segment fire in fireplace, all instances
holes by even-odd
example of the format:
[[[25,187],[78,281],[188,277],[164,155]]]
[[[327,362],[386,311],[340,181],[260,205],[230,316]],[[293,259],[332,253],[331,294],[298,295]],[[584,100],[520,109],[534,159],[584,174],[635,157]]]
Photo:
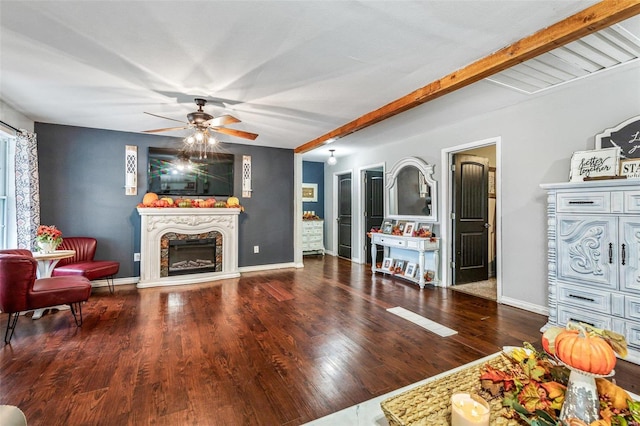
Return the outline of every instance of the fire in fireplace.
[[[175,239],[169,240],[168,261],[168,276],[212,272],[216,271],[216,238],[205,238],[203,239]]]

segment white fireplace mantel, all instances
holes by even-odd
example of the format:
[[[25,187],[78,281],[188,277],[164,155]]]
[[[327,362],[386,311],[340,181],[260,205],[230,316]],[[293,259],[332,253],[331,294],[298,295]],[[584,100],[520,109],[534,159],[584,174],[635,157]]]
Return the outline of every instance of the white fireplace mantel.
[[[140,278],[137,288],[191,284],[241,276],[238,269],[238,216],[240,212],[240,208],[137,208],[141,218],[141,253]],[[163,235],[169,232],[189,234],[203,233],[216,231],[222,234],[222,271],[174,276],[161,277],[161,240]]]

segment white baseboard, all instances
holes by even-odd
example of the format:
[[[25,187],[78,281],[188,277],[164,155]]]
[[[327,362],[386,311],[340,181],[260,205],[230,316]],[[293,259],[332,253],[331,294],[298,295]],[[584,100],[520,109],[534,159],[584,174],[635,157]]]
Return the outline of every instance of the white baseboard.
[[[247,272],[262,271],[280,269],[295,268],[300,267],[294,262],[287,262],[289,263],[271,264],[259,265],[243,267],[238,268],[240,272]]]
[[[498,298],[498,303],[504,304],[525,310],[547,316],[550,314],[548,308],[519,300],[503,296]]]
[[[114,286],[132,284],[137,284],[139,280],[139,277],[127,277],[123,278],[120,278],[114,279]],[[106,287],[108,286],[107,281],[106,279],[99,279],[101,280],[97,280],[91,281],[92,287]]]

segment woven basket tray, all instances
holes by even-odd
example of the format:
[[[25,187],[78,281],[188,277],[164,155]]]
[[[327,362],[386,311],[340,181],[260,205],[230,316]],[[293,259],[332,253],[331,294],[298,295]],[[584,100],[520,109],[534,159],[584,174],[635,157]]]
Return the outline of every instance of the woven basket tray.
[[[415,388],[385,400],[381,404],[382,410],[391,426],[450,425],[451,411],[451,406],[450,398],[453,393],[459,392],[481,393],[479,376],[484,365],[489,364],[498,369],[503,369],[511,363],[502,353],[486,362],[466,368]],[[503,410],[501,398],[495,398],[489,401],[491,408],[490,425],[513,426],[520,425],[517,421],[502,417]]]

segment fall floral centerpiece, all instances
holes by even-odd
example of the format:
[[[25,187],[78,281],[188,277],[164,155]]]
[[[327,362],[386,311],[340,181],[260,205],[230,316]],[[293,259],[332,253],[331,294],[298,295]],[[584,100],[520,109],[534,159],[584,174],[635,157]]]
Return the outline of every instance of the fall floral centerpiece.
[[[626,351],[626,342],[621,335],[584,324],[579,325],[587,334],[583,336],[578,334],[574,325],[569,324],[568,329],[556,327],[546,331],[542,340],[544,351],[538,351],[529,343],[510,352],[511,365],[507,368],[499,369],[486,365],[482,370],[480,377],[482,389],[493,397],[502,397],[503,415],[523,425],[542,426],[640,426],[640,402],[632,400],[628,393],[603,376],[612,374],[612,365],[604,365],[608,356],[604,357],[595,349],[587,350],[585,345],[593,345],[601,340],[622,356]],[[573,385],[572,378],[577,369],[591,375],[597,388],[595,420],[586,422],[580,419],[567,416],[563,409],[563,405],[571,403]],[[569,347],[562,341],[566,339],[581,339],[572,344],[582,347]],[[605,369],[607,373],[590,373],[585,368]],[[585,367],[587,361],[592,361],[589,366]],[[575,360],[569,357],[575,354]]]
[[[37,230],[36,241],[41,250],[45,252],[53,251],[63,242],[62,236],[62,232],[54,226],[40,225]]]

